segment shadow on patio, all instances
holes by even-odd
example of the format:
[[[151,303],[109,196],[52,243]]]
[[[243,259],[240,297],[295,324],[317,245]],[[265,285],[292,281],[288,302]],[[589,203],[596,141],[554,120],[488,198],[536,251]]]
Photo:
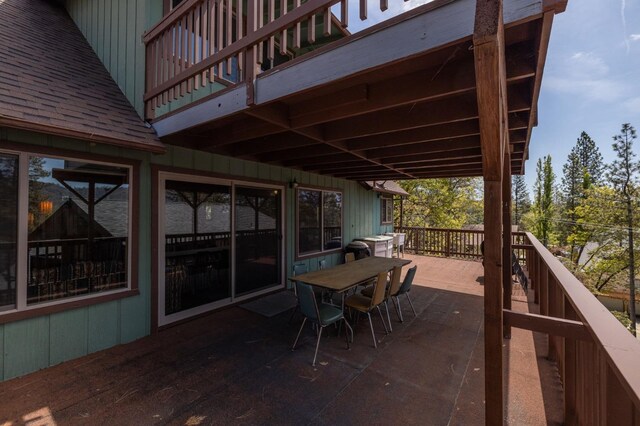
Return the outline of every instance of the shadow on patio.
[[[420,267],[411,295],[419,315],[415,318],[403,299],[404,324],[392,316],[393,332],[385,337],[379,320],[374,322],[380,343],[378,350],[373,349],[367,321],[360,321],[351,350],[345,350],[345,341],[332,330],[321,342],[317,368],[311,366],[315,340],[310,327],[305,329],[299,349],[290,351],[299,324],[288,324],[289,312],[268,319],[234,306],[129,344],[116,347],[0,384],[0,420],[21,424],[34,417],[50,418],[58,423],[167,424],[373,424],[478,424],[484,421],[483,289],[481,284],[482,268],[481,263],[419,256],[408,256]],[[539,379],[535,378],[535,363],[542,364],[539,375],[555,374],[550,363],[534,351],[532,333],[514,329],[514,337],[510,342],[509,387],[519,386],[508,393],[508,417],[520,424],[544,424],[556,417],[555,406],[543,403]],[[560,394],[550,396],[561,405]]]

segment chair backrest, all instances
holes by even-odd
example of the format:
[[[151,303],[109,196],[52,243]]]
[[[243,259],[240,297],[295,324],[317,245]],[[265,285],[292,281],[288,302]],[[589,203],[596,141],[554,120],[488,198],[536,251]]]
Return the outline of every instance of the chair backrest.
[[[303,263],[298,263],[293,265],[293,275],[296,276],[303,274],[308,272],[307,265]]]
[[[397,294],[403,294],[409,291],[416,273],[417,269],[417,265],[408,270],[404,280]]]
[[[312,288],[310,285],[303,283],[299,281],[296,281],[296,288],[300,309],[303,315],[312,321],[319,322],[319,316],[316,298]]]
[[[322,259],[324,260],[319,260],[318,265],[319,270],[322,270],[326,268],[326,260]]]
[[[387,272],[381,272],[378,276],[376,283],[375,283],[371,301],[371,307],[377,306],[383,302],[385,298],[387,279]]]
[[[356,260],[355,258],[355,254],[352,252],[350,252],[345,254],[345,263],[351,262]]]
[[[401,284],[400,280],[401,274],[401,269],[403,269],[399,266],[397,266],[393,268],[391,275],[391,280],[389,288],[389,295],[394,296],[399,292]]]

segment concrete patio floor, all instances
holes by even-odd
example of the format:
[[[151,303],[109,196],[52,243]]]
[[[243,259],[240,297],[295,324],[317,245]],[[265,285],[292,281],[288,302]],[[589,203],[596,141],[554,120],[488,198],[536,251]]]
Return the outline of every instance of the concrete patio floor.
[[[457,425],[483,424],[484,420],[483,285],[481,264],[476,262],[408,255],[419,268],[411,293],[418,315],[414,318],[408,304],[403,300],[404,323],[400,324],[392,311],[393,332],[385,337],[379,318],[374,323],[379,341],[378,349],[374,349],[367,322],[359,321],[351,349],[347,351],[343,335],[339,339],[333,330],[322,339],[316,368],[311,366],[315,337],[310,327],[306,329],[296,350],[290,349],[300,322],[288,324],[289,312],[267,318],[237,307],[222,310],[126,345],[122,345],[0,384],[0,425],[17,425],[39,420],[44,424],[104,424],[124,425],[169,424],[191,425],[206,424],[384,424]],[[505,341],[505,375],[508,423],[521,425],[562,424],[562,398],[556,366],[546,359],[546,338],[536,333],[513,329],[512,339]],[[536,312],[521,292],[514,294],[513,310]]]

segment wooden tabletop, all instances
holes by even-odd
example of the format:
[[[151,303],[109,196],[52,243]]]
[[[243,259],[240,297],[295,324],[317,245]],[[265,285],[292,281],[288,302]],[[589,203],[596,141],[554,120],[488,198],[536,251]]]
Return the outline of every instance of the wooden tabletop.
[[[397,258],[375,257],[368,257],[363,259],[358,260],[339,265],[334,267],[302,274],[289,278],[290,280],[302,282],[336,292],[341,292],[353,287],[361,283],[376,277],[381,272],[388,272],[397,266],[401,267],[410,263],[411,260]]]

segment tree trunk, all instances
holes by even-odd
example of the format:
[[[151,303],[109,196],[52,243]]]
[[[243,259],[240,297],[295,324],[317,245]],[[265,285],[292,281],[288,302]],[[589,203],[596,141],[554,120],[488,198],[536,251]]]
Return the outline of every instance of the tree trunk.
[[[629,286],[630,292],[629,313],[631,321],[632,331],[633,335],[636,336],[636,323],[635,300],[635,273],[633,227],[633,214],[631,201],[630,197],[627,197],[627,208],[628,230],[629,252]]]

